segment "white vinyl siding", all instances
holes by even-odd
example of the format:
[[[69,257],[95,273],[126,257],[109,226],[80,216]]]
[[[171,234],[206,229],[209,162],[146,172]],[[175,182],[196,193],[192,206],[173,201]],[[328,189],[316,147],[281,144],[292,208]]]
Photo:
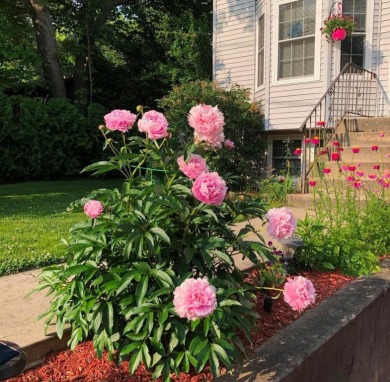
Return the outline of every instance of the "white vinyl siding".
[[[213,16],[214,20],[213,53],[213,79],[221,86],[230,88],[236,84],[249,89],[253,98],[255,86],[256,39],[255,32],[256,28],[255,23],[255,0],[214,0],[214,12]]]

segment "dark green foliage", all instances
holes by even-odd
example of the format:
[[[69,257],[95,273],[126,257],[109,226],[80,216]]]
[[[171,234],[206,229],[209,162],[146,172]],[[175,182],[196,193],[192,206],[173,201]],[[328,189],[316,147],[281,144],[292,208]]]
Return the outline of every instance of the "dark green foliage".
[[[45,100],[38,98],[8,97],[0,93],[0,107],[2,111],[0,118],[1,131],[0,136],[0,142],[2,146],[0,153],[0,161],[2,165],[0,171],[0,180],[5,181],[32,179],[43,179],[72,174],[78,174],[85,165],[92,159],[96,158],[103,142],[98,139],[96,133],[98,121],[101,121],[104,112],[103,108],[97,105],[91,105],[86,116],[81,115],[69,101],[62,99]]]
[[[224,172],[228,172],[236,176],[235,183],[231,187],[238,189],[247,189],[258,181],[264,165],[264,153],[265,145],[261,138],[261,134],[264,124],[260,104],[250,102],[248,90],[237,87],[227,90],[223,89],[212,82],[202,81],[194,81],[177,86],[165,97],[159,102],[159,106],[163,108],[170,123],[170,129],[173,133],[173,138],[177,146],[193,136],[194,130],[188,125],[187,120],[188,111],[194,106],[201,103],[217,106],[223,113],[225,117],[225,138],[233,141],[236,148],[230,151],[226,151],[218,158],[217,167]]]
[[[121,134],[105,131],[106,147],[110,147],[114,154],[109,160],[95,163],[84,169],[98,174],[118,170],[126,176],[121,188],[97,190],[72,206],[79,209],[89,199],[99,200],[104,205],[104,213],[96,218],[74,227],[66,244],[67,263],[47,268],[40,276],[40,289],[47,289],[52,299],[50,306],[44,315],[47,326],[55,317],[58,336],[62,336],[64,328],[69,324],[72,330],[69,345],[73,348],[84,339],[92,337],[98,357],[106,350],[116,361],[129,360],[129,369],[132,374],[141,362],[152,372],[155,379],[161,375],[163,381],[170,381],[170,373],[188,372],[190,368],[200,372],[208,363],[216,378],[223,363],[228,369],[241,358],[244,347],[238,332],[250,339],[250,332],[257,325],[256,314],[252,309],[253,285],[245,282],[245,274],[235,266],[233,254],[247,257],[257,265],[262,260],[275,260],[261,236],[250,223],[237,232],[231,227],[238,215],[264,217],[264,207],[260,201],[247,198],[236,203],[229,199],[217,206],[201,203],[191,193],[192,181],[179,171],[176,160],[179,155],[186,155],[190,151],[206,151],[207,161],[223,151],[194,147],[191,141],[182,152],[171,146],[172,140],[167,139],[155,141],[133,134]],[[217,306],[208,316],[191,321],[178,315],[173,304],[174,290],[187,278],[205,278],[216,288]],[[248,236],[256,236],[256,241],[250,240]]]

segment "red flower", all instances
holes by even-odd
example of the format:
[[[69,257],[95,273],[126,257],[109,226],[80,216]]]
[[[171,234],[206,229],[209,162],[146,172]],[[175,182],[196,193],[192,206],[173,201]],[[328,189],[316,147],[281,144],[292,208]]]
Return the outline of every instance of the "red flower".
[[[334,161],[338,161],[340,160],[340,156],[339,153],[335,152],[331,154],[331,160]]]
[[[342,147],[337,147],[337,151],[340,152],[344,151],[344,148]]]
[[[314,145],[318,145],[320,142],[320,138],[316,136],[314,138],[313,137],[311,141]]]
[[[321,127],[325,127],[326,124],[325,121],[318,121],[316,124],[316,126]]]
[[[323,173],[328,174],[331,172],[331,168],[327,167],[326,166],[323,170]]]
[[[357,180],[353,182],[353,186],[355,189],[359,189],[363,187],[363,182],[359,180]]]
[[[327,148],[325,149],[320,151],[319,154],[320,155],[326,155],[328,152]]]
[[[371,147],[372,151],[378,151],[378,147],[379,149],[378,145],[374,145]]]
[[[380,169],[380,165],[379,164],[375,164],[373,167],[374,170],[379,170]]]
[[[356,166],[354,165],[348,165],[348,170],[351,171],[355,171],[356,170]]]
[[[296,155],[300,155],[302,153],[302,149],[300,148],[298,148],[294,150],[293,154]]]
[[[356,176],[361,177],[365,176],[364,175],[364,172],[362,171],[357,171],[355,172]]]
[[[332,146],[339,147],[340,146],[340,142],[336,140],[332,142]]]
[[[317,183],[315,180],[311,180],[310,179],[309,184],[311,187],[315,187]]]
[[[310,142],[310,138],[306,138],[305,140],[305,144],[309,144]]]
[[[352,153],[354,153],[355,154],[360,152],[360,148],[358,147],[352,147]]]
[[[371,179],[377,179],[377,175],[375,174],[370,174],[367,176]]]

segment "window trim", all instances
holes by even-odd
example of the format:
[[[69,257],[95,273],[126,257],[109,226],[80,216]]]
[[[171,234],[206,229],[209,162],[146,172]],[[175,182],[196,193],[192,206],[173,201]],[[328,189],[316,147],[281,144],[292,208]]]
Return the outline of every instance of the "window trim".
[[[300,0],[275,0],[275,20],[273,30],[273,58],[273,68],[272,85],[278,85],[313,82],[320,80],[320,65],[319,65],[321,54],[321,32],[320,30],[322,18],[321,12],[322,8],[322,4],[320,0],[315,0],[316,3],[314,43],[315,48],[314,61],[314,71],[313,75],[296,77],[278,78],[279,70],[279,27],[280,7],[281,5],[295,2]]]
[[[256,20],[256,64],[255,71],[256,69],[255,76],[255,90],[257,91],[261,89],[265,88],[266,78],[265,62],[266,62],[265,58],[266,46],[266,15],[264,11],[260,12]],[[259,85],[259,52],[260,54],[259,45],[259,24],[260,20],[263,16],[263,29],[264,27],[263,36],[264,44],[262,48],[263,54],[263,83]]]

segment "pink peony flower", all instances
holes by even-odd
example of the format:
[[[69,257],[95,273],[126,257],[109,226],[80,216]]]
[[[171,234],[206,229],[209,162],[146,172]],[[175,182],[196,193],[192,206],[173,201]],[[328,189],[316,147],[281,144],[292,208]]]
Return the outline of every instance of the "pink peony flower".
[[[235,146],[234,142],[228,139],[227,138],[224,142],[224,147],[230,150],[234,149],[235,147]]]
[[[84,211],[87,216],[91,218],[96,218],[102,214],[103,210],[103,206],[101,202],[96,200],[89,200],[84,206]]]
[[[331,160],[334,161],[338,161],[340,160],[340,156],[339,153],[335,152],[331,154]]]
[[[314,180],[310,180],[309,183],[309,184],[311,187],[315,187],[317,184],[318,183]]]
[[[297,227],[297,223],[295,218],[289,209],[285,207],[280,208],[274,208],[270,209],[266,215],[266,217],[268,220],[268,233],[277,240],[284,239],[291,237],[294,234]]]
[[[331,173],[331,168],[327,167],[326,166],[323,170],[324,173],[327,174]]]
[[[360,148],[358,147],[352,147],[352,153],[354,153],[355,154],[360,152]]]
[[[203,318],[208,316],[217,308],[216,290],[214,286],[210,285],[207,279],[192,279],[187,279],[179,286],[175,288],[173,302],[176,313],[182,318],[186,318],[189,320],[195,320],[199,318]]]
[[[142,118],[138,121],[138,125],[139,131],[147,134],[148,138],[154,140],[167,137],[169,135],[167,129],[168,131],[168,123],[166,119],[163,114],[153,110],[152,110],[145,113]]]
[[[302,149],[300,148],[296,148],[293,153],[295,155],[301,155],[302,153]]]
[[[301,276],[294,276],[296,277],[288,278],[287,282],[285,283],[283,292],[284,300],[294,310],[300,312],[307,308],[310,304],[315,302],[316,293],[313,285],[311,281]]]
[[[204,142],[220,149],[224,140],[223,128],[224,124],[224,118],[223,113],[219,110],[217,106],[213,107],[209,105],[202,104],[193,107],[190,111],[188,117],[188,123],[195,131],[195,142]]]
[[[210,204],[216,206],[221,205],[225,197],[227,191],[226,182],[221,178],[217,172],[205,172],[195,179],[192,189],[192,192],[195,198],[200,201],[206,204]]]
[[[122,132],[126,132],[133,127],[135,121],[137,116],[129,111],[125,110],[113,110],[113,111],[105,115],[104,118],[107,129],[113,131],[118,130]]]
[[[336,140],[332,142],[332,145],[335,147],[339,147],[340,145],[339,141]]]
[[[379,147],[378,145],[374,145],[371,147],[372,151],[378,151]]]
[[[191,154],[191,155],[187,162],[184,160],[184,156],[180,156],[177,160],[180,169],[184,174],[190,178],[195,179],[199,177],[203,172],[207,172],[208,171],[208,167],[205,159],[199,155],[195,154]]]

